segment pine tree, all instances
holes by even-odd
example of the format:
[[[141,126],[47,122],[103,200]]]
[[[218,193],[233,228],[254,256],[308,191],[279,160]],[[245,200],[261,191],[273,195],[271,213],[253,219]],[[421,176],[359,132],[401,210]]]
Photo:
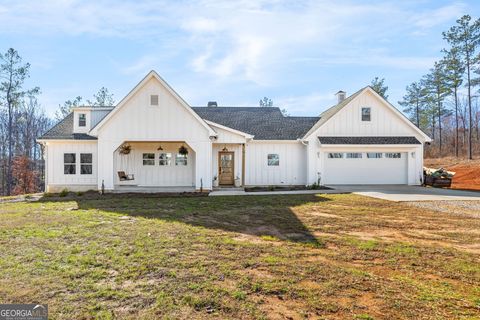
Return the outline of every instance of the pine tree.
[[[440,156],[442,153],[442,117],[447,111],[444,105],[445,99],[449,93],[447,78],[445,74],[445,66],[439,62],[435,62],[434,67],[430,71],[430,73],[425,76],[425,82],[426,88],[433,99],[434,107],[432,116],[437,116],[439,133],[438,139],[439,143],[439,148]]]
[[[385,78],[379,79],[379,77],[375,77],[372,81],[370,87],[386,100],[388,99],[388,95],[386,93],[388,89],[388,86],[385,85]]]
[[[459,110],[458,91],[463,82],[463,76],[465,71],[465,67],[461,60],[460,54],[458,48],[453,47],[449,50],[443,50],[445,56],[442,61],[445,67],[445,75],[449,84],[449,88],[450,94],[454,94],[453,95],[455,110],[455,156],[458,157],[459,155]]]
[[[422,86],[422,84],[418,82],[414,82],[406,87],[406,93],[403,97],[403,100],[398,102],[404,109],[403,111],[409,115],[411,120],[417,125],[417,127],[421,128],[421,117],[424,109],[424,105],[426,96],[426,88]]]
[[[468,103],[469,121],[469,140],[468,151],[469,159],[473,159],[472,148],[472,133],[473,129],[472,102],[472,96],[471,91],[472,85],[471,72],[479,58],[474,55],[479,44],[480,38],[480,18],[472,22],[472,18],[468,15],[465,15],[456,21],[457,25],[451,27],[447,32],[443,32],[443,37],[452,47],[457,49],[462,62],[466,68],[467,83],[466,81]]]

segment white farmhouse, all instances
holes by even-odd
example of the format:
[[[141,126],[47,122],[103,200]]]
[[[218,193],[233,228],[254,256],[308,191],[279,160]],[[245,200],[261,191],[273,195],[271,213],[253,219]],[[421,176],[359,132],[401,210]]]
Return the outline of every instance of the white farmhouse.
[[[132,191],[150,187],[175,190],[211,190],[213,186],[239,186],[306,185],[317,183],[328,185],[343,184],[421,184],[423,161],[423,145],[432,140],[414,125],[400,112],[368,86],[348,97],[342,91],[338,93],[338,103],[317,117],[299,117],[285,116],[276,107],[220,107],[213,102],[205,107],[190,107],[155,71],[151,71],[132,91],[115,106],[95,107],[76,107],[73,112],[37,140],[45,146],[46,174],[46,191],[56,192],[65,188],[72,191],[97,190],[103,188],[107,191]]]

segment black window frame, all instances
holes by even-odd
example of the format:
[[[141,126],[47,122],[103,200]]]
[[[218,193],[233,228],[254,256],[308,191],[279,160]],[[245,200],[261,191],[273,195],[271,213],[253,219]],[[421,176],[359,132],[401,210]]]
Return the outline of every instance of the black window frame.
[[[143,153],[142,156],[142,160],[143,166],[154,166],[155,164],[155,153]],[[153,156],[153,157],[150,156],[154,155]]]
[[[271,153],[267,155],[267,166],[279,166],[280,164],[280,155],[277,153]]]
[[[175,166],[187,166],[188,164],[188,156],[189,155],[185,154],[176,153],[175,156]]]
[[[361,118],[362,122],[370,122],[371,120],[371,108],[369,107],[362,107],[361,110]],[[368,113],[365,113],[365,111],[368,111]]]
[[[64,163],[64,175],[76,175],[76,153],[64,153],[63,161]],[[67,159],[67,156],[73,156],[73,162],[72,159]]]
[[[159,154],[159,165],[162,166],[170,166],[172,162],[172,153],[170,152],[163,152]],[[163,157],[162,159],[162,155],[165,155],[164,159]]]
[[[81,127],[86,127],[86,121],[87,123],[86,119],[87,117],[86,113],[79,113],[78,118],[78,126]]]
[[[91,153],[80,153],[80,174],[83,175],[89,175],[93,174],[93,154]],[[88,159],[88,155],[89,157],[91,159]],[[87,159],[83,159],[86,158],[87,156]]]

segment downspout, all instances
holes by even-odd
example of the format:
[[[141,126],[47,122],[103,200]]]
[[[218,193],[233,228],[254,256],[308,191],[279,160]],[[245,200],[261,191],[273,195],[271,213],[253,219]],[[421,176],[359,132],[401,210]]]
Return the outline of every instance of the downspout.
[[[243,143],[242,146],[242,186],[245,186],[245,143]]]

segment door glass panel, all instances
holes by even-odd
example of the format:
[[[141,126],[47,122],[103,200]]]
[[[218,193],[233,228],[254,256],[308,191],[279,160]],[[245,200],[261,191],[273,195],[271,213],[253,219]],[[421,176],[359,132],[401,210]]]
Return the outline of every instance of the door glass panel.
[[[222,153],[221,152],[219,162],[220,160],[219,168],[220,166],[220,184],[233,184],[233,154],[231,153]]]

